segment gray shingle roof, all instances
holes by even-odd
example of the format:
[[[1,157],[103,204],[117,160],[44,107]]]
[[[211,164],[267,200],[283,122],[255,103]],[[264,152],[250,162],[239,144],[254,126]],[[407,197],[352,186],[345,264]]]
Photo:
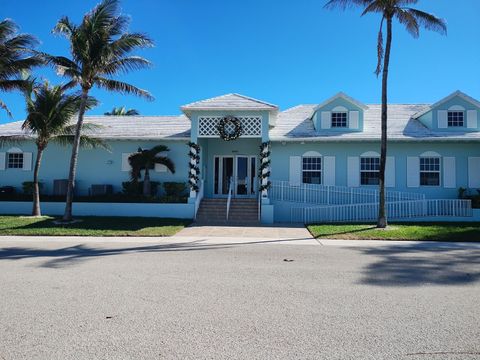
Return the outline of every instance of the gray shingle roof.
[[[276,126],[270,129],[270,139],[274,141],[294,141],[304,140],[337,141],[380,140],[381,105],[369,105],[364,114],[364,128],[362,132],[332,132],[315,131],[311,118],[317,105],[313,104],[295,106],[277,114]],[[167,139],[189,140],[191,123],[185,114],[177,116],[85,116],[85,123],[99,124],[101,128],[95,131],[95,137],[106,139]],[[389,105],[388,122],[388,135],[390,140],[396,140],[407,141],[412,140],[435,141],[480,141],[480,132],[459,132],[435,131],[427,128],[419,120],[413,119],[413,115],[428,109],[430,105],[421,104],[417,105]],[[21,121],[0,125],[0,136],[21,135],[28,136],[29,134],[21,130]]]
[[[220,110],[224,109],[237,110],[278,110],[277,106],[263,101],[238,94],[233,93],[191,103],[181,107],[182,111],[203,110]]]
[[[366,105],[369,107],[364,112],[364,128],[362,132],[354,132],[326,131],[322,133],[323,130],[315,131],[311,118],[317,105],[311,104],[295,106],[279,113],[277,119],[276,126],[270,130],[270,139],[274,141],[305,140],[339,141],[346,140],[354,141],[357,140],[379,140],[381,133],[381,105]],[[426,141],[433,140],[480,140],[480,132],[469,132],[461,133],[457,132],[435,131],[430,129],[423,125],[420,121],[413,119],[413,115],[425,110],[430,105],[424,104],[419,104],[415,105],[389,105],[388,110],[388,136],[390,140],[422,140]]]
[[[183,139],[188,140],[190,137],[190,130],[191,124],[189,119],[183,115],[178,116],[85,116],[85,123],[95,124],[101,127],[95,130],[95,137],[105,139]],[[0,125],[0,136],[19,136],[24,135],[29,136],[28,132],[21,130],[22,121],[14,122]]]

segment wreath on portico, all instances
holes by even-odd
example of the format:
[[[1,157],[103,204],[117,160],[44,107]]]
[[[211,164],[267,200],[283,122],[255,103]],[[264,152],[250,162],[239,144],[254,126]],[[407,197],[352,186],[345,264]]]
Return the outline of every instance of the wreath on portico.
[[[219,121],[217,125],[217,129],[221,138],[225,141],[235,140],[241,136],[243,131],[241,123],[239,119],[233,116],[226,116]],[[230,126],[234,126],[233,132],[227,130]]]

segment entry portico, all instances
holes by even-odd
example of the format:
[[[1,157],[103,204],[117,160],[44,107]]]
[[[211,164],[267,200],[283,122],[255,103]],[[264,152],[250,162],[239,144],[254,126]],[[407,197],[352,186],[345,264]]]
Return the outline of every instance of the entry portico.
[[[198,167],[203,183],[204,198],[223,198],[228,196],[230,185],[232,185],[232,196],[239,198],[258,198],[260,189],[259,164],[259,159],[261,144],[269,141],[269,129],[275,125],[275,120],[278,113],[278,106],[238,94],[228,94],[221,96],[189,104],[182,107],[182,110],[191,121],[191,142],[197,144],[200,148]],[[222,120],[228,120],[224,123],[225,133],[232,134],[236,131],[234,121],[238,121],[241,129],[241,137],[232,142],[222,137],[219,130]]]

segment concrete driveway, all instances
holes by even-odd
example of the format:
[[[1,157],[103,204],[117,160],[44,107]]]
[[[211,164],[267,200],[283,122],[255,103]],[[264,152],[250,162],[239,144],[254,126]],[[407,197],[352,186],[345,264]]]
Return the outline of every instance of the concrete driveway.
[[[416,359],[480,359],[480,315],[480,249],[477,245],[392,243],[372,244],[325,242],[321,245],[303,246],[254,243],[223,244],[171,239],[112,239],[47,239],[10,238],[0,240],[0,359]]]

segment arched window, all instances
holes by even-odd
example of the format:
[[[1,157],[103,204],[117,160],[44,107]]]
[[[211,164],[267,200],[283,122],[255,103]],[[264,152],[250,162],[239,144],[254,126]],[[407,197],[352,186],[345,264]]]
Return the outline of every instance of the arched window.
[[[428,151],[421,154],[419,159],[420,169],[420,186],[440,186],[441,165],[440,164],[441,155],[437,153],[432,151]]]
[[[10,148],[7,152],[7,168],[10,169],[22,169],[23,167],[24,159],[24,155],[21,149],[14,147],[15,148]]]
[[[360,158],[360,185],[379,185],[379,173],[380,155],[373,151],[369,151],[362,154]]]
[[[459,106],[453,106],[448,109],[448,121],[447,123],[448,127],[464,127],[465,125],[465,110],[463,107]]]
[[[345,109],[347,108],[340,106],[338,106],[333,109],[332,108],[331,119],[331,128],[344,128],[348,127],[348,109]]]
[[[317,152],[313,151],[309,151],[304,153],[302,157],[302,182],[310,184],[322,184],[322,159],[321,155]]]

